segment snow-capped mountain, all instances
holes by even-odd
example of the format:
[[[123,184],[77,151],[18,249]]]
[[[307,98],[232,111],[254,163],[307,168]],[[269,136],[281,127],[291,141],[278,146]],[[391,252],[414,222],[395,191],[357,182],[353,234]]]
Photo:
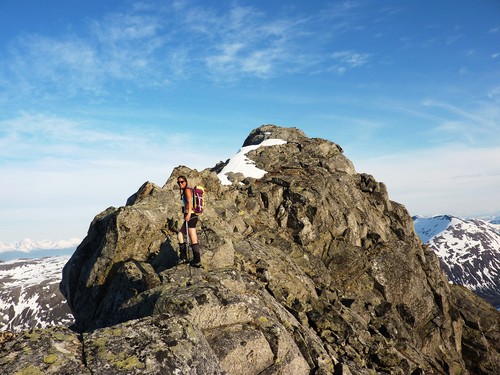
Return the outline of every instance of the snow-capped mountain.
[[[490,221],[491,224],[500,225],[500,217],[496,217]]]
[[[422,217],[413,217],[415,229],[421,240],[432,248],[439,258],[443,269],[451,282],[465,286],[494,305],[500,308],[500,226],[496,220],[488,221],[477,219],[463,219],[446,215],[428,218]]]
[[[50,240],[34,241],[30,239],[25,239],[19,242],[14,242],[8,243],[0,242],[0,261],[7,261],[22,258],[40,258],[50,256],[67,256],[72,254],[81,241],[80,239],[74,238],[67,240]]]
[[[36,328],[41,328],[54,325],[69,325],[73,323],[73,317],[64,297],[59,290],[59,284],[62,274],[62,269],[68,260],[67,256],[33,259],[21,259],[0,263],[0,330],[7,330],[11,331]]]
[[[48,240],[34,241],[30,239],[24,239],[21,241],[16,243],[16,242],[5,243],[0,241],[0,253],[11,251],[16,251],[29,252],[33,250],[65,249],[70,248],[76,248],[82,240],[74,238],[67,240]]]

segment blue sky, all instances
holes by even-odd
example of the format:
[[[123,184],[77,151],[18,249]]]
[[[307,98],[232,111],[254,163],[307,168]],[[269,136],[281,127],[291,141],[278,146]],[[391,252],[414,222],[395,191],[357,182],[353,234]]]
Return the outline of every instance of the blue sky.
[[[387,185],[391,199],[404,204],[412,214],[492,215],[500,213],[500,4],[497,0],[275,1],[193,1],[1,0],[0,11],[0,241],[83,238],[93,217],[109,206],[119,206],[147,180],[163,185],[174,167],[181,164],[202,170],[234,155],[251,129],[267,123],[298,127],[312,137],[326,138],[341,145],[359,172],[368,172]]]

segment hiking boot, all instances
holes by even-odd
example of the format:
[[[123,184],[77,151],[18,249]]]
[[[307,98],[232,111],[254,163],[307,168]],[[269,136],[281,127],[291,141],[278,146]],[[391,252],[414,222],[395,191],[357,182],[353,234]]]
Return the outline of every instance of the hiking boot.
[[[190,263],[190,265],[194,267],[199,268],[202,266],[201,261],[201,253],[200,249],[199,244],[194,244],[191,246],[193,253],[193,259]]]
[[[179,244],[179,246],[180,250],[178,264],[183,264],[188,263],[187,250],[186,244],[184,243],[183,243]]]
[[[193,259],[190,263],[190,266],[197,268],[201,268],[202,266],[201,262],[195,262]]]

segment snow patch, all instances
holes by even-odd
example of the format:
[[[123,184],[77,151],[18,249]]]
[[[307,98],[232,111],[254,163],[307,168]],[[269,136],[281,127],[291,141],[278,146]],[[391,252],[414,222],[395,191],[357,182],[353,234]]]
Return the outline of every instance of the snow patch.
[[[496,301],[500,295],[500,235],[498,229],[498,224],[479,219],[463,219],[447,215],[443,215],[430,218],[417,217],[413,218],[416,231],[422,241],[428,245],[435,252],[442,263],[450,281],[456,284],[462,285],[477,293],[482,297]]]
[[[222,170],[218,175],[219,179],[223,185],[231,185],[231,182],[226,175],[230,173],[242,173],[245,177],[262,178],[267,172],[256,167],[254,162],[247,157],[247,154],[251,151],[263,146],[271,146],[284,144],[288,143],[284,140],[280,139],[267,139],[259,144],[242,147],[229,161],[227,165]]]
[[[69,256],[62,256],[58,257],[51,257],[36,259],[34,259],[28,262],[25,260],[14,260],[0,263],[0,280],[3,280],[2,288],[27,287],[39,284],[45,280],[50,279],[60,279],[62,276],[62,269],[69,259]]]
[[[17,331],[36,328],[44,328],[51,325],[58,324],[68,325],[75,322],[63,296],[59,291],[59,286],[62,276],[62,270],[70,256],[59,256],[34,259],[19,259],[0,263],[0,331]]]
[[[444,231],[449,227],[452,220],[451,216],[437,216],[430,218],[421,217],[417,217],[414,221],[414,226],[417,233],[422,242],[426,243],[434,237]]]

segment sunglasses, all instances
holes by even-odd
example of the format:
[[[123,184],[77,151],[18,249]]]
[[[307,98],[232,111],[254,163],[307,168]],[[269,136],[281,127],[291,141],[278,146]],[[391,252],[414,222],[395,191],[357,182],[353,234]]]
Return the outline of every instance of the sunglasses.
[[[185,180],[179,180],[178,179],[177,184],[180,185],[186,182]]]

